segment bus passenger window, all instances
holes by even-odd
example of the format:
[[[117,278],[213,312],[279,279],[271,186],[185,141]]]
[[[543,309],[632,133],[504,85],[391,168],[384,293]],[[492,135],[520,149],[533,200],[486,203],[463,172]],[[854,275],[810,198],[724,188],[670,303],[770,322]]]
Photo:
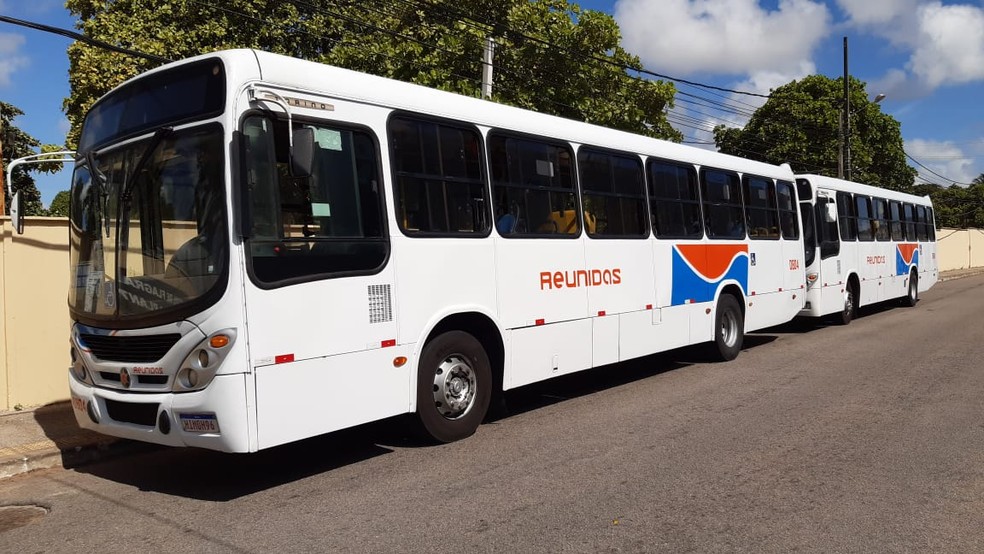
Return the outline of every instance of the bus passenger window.
[[[425,235],[486,236],[489,230],[486,187],[481,161],[479,133],[472,128],[403,117],[393,117],[388,125],[393,163],[397,217],[401,230],[410,235]]]
[[[493,204],[496,229],[504,237],[525,236],[543,236],[574,237],[580,234],[581,222],[574,186],[573,155],[571,148],[567,144],[494,133],[488,137],[489,162],[492,178]]]
[[[693,166],[678,164],[651,159],[647,163],[647,171],[649,178],[650,209],[653,228],[658,238],[675,238],[698,239],[703,237],[703,230],[697,173]]]
[[[794,187],[792,183],[780,180],[776,182],[777,192],[777,197],[782,238],[794,240],[799,238],[799,234],[797,210],[797,203]]]
[[[890,230],[891,240],[896,241],[902,241],[904,237],[903,236],[901,217],[901,203],[897,201],[890,201],[889,206]]]
[[[748,223],[748,236],[753,239],[778,239],[780,235],[778,223],[777,205],[774,182],[770,179],[747,175],[743,177],[746,219]]]
[[[702,169],[701,174],[701,179],[705,224],[709,238],[734,239],[744,239],[746,235],[745,230],[745,220],[740,189],[740,180],[736,173],[712,169]]]
[[[648,229],[642,165],[638,158],[627,154],[614,154],[583,147],[576,155],[580,171],[585,220],[588,234],[593,237],[612,238],[642,238],[648,236]]]

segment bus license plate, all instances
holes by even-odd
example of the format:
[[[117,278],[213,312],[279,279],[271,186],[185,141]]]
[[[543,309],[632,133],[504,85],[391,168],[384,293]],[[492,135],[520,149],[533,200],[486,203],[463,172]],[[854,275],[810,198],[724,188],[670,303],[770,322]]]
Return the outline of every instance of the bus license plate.
[[[181,424],[183,431],[197,433],[219,433],[219,428],[215,414],[180,414]]]

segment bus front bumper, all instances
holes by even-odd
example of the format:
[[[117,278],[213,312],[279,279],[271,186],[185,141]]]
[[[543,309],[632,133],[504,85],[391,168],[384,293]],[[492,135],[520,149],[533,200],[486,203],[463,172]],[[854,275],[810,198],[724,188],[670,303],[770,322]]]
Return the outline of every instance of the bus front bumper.
[[[245,374],[217,375],[204,390],[185,393],[135,393],[94,387],[69,376],[72,406],[77,421],[80,427],[110,436],[170,446],[191,446],[226,452],[250,452]]]

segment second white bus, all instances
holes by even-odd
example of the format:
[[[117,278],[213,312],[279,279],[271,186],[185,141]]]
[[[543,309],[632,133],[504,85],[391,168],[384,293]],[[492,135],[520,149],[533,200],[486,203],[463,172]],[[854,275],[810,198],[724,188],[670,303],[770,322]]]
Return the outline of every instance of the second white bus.
[[[807,302],[801,315],[814,317],[832,316],[845,325],[856,317],[860,306],[896,299],[909,306],[915,306],[919,294],[933,286],[938,278],[933,207],[930,199],[839,179],[817,175],[797,175],[797,184],[804,226],[806,254]]]

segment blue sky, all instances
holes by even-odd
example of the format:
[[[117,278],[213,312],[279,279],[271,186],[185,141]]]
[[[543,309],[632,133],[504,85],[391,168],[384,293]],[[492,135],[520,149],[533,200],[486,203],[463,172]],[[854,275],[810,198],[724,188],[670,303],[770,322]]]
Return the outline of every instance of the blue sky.
[[[882,108],[901,122],[906,151],[929,169],[952,182],[967,183],[984,171],[984,1],[860,0],[584,0],[579,5],[613,14],[623,31],[623,47],[641,57],[647,69],[662,74],[738,90],[762,93],[791,80],[815,73],[838,77],[843,74],[842,36],[849,37],[851,75],[867,82],[870,95],[886,93]],[[14,124],[45,143],[63,144],[68,125],[61,103],[68,94],[66,49],[72,41],[60,36],[0,23],[0,98],[26,112]],[[743,124],[742,116],[732,111],[687,109],[693,105],[680,102],[670,118],[690,142],[712,141],[707,129],[718,123]],[[62,0],[0,0],[0,14],[68,29],[75,28]],[[680,91],[747,109],[762,100],[678,85]],[[69,172],[35,176],[46,206],[57,192],[68,188]],[[944,180],[919,166],[920,176],[937,183]]]

